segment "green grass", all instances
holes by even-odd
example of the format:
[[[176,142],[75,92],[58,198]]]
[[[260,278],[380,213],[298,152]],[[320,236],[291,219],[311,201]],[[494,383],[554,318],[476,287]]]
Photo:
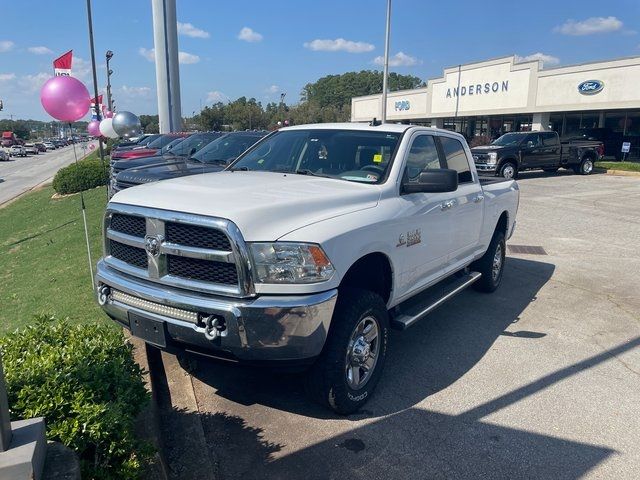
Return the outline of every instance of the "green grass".
[[[610,170],[616,170],[629,171],[640,172],[640,163],[634,162],[596,162],[595,164],[596,168],[602,168]]]
[[[67,317],[73,322],[107,322],[107,318],[94,301],[90,278],[80,205],[80,195],[78,194],[55,200],[50,199],[54,192],[51,186],[28,194],[0,210],[0,334],[27,325],[35,314],[51,313],[60,318]],[[102,187],[84,192],[93,263],[101,256],[101,223],[106,201],[106,189]]]

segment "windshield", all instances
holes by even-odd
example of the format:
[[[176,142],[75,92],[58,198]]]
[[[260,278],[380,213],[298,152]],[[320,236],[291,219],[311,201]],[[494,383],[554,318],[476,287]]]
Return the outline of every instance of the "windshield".
[[[216,138],[221,135],[217,133],[203,133],[199,134],[195,134],[188,137],[178,145],[171,147],[171,155],[182,156],[188,156],[191,154],[196,152]]]
[[[160,149],[179,138],[181,140],[185,137],[178,137],[174,135],[163,135],[153,140],[147,144],[147,148],[151,148]]]
[[[186,139],[182,138],[177,138],[172,141],[160,149],[160,154],[164,154],[169,152],[170,151],[174,152],[173,151],[173,147],[174,148],[180,144]]]
[[[231,133],[217,139],[207,145],[191,157],[203,163],[228,163],[234,160],[242,153],[264,136],[264,134],[256,135],[237,134]]]
[[[249,170],[279,172],[288,172],[302,174],[324,176],[365,183],[380,183],[384,178],[391,164],[392,157],[401,135],[400,133],[379,132],[352,130],[311,129],[301,130],[279,131],[266,139],[244,155],[232,165],[232,170]]]
[[[150,135],[143,138],[137,142],[135,144],[139,146],[147,145],[158,138],[159,138],[159,135]]]
[[[507,133],[495,140],[490,144],[500,146],[512,146],[519,145],[526,135],[518,133]]]

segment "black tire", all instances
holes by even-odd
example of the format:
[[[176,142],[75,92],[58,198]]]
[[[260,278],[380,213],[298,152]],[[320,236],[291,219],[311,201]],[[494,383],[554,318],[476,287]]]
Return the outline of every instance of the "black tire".
[[[555,167],[553,168],[543,168],[543,171],[547,173],[556,173],[559,169],[559,167]]]
[[[518,168],[516,163],[511,161],[505,161],[500,167],[497,175],[506,179],[516,179],[518,176]],[[512,174],[509,172],[513,172]]]
[[[592,174],[594,167],[594,161],[592,157],[587,156],[582,159],[580,164],[574,167],[575,174],[587,175]]]
[[[370,291],[358,289],[340,289],[328,337],[321,355],[308,373],[306,380],[307,391],[316,401],[340,414],[347,414],[355,412],[371,397],[380,378],[385,363],[389,325],[389,319],[385,303],[380,296]],[[363,385],[354,389],[347,380],[347,360],[349,351],[353,349],[353,337],[358,326],[363,322],[373,321],[377,324],[377,347],[371,341],[371,350],[378,351],[368,377],[363,377]]]
[[[502,231],[496,231],[485,254],[470,266],[470,269],[481,273],[482,277],[473,284],[474,288],[479,291],[489,293],[494,292],[500,285],[503,274],[506,252],[506,245],[505,236]],[[494,275],[494,261],[496,257],[498,249],[500,249],[500,263],[498,273]]]

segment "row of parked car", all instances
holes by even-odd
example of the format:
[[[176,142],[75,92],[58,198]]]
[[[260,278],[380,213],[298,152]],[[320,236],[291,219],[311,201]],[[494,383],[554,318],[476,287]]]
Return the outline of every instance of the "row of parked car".
[[[135,142],[122,143],[113,149],[111,155],[110,196],[121,190],[144,183],[190,175],[220,171],[251,146],[268,133],[264,131],[240,131],[238,132],[214,132],[155,134],[143,136]]]
[[[38,155],[38,154],[64,147],[71,144],[65,140],[46,140],[42,142],[19,144],[14,144],[7,148],[0,148],[0,161],[8,161],[12,157],[25,157],[31,155]]]

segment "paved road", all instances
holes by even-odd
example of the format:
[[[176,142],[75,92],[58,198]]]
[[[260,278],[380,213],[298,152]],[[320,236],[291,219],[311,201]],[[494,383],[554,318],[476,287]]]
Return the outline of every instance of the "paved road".
[[[60,168],[73,162],[75,159],[72,145],[59,149],[26,157],[11,157],[11,161],[5,162],[0,162],[0,205],[7,202],[38,185],[51,179]],[[76,146],[79,157],[85,154],[78,143]]]
[[[307,402],[298,378],[198,360],[191,379],[210,455],[219,479],[304,479],[475,478],[640,479],[640,276],[640,251],[640,178],[597,175],[588,177],[529,173],[520,180],[522,194],[517,231],[509,244],[542,246],[548,255],[509,255],[502,287],[491,296],[468,291],[405,333],[392,333],[387,365],[376,394],[359,415],[340,417]]]

